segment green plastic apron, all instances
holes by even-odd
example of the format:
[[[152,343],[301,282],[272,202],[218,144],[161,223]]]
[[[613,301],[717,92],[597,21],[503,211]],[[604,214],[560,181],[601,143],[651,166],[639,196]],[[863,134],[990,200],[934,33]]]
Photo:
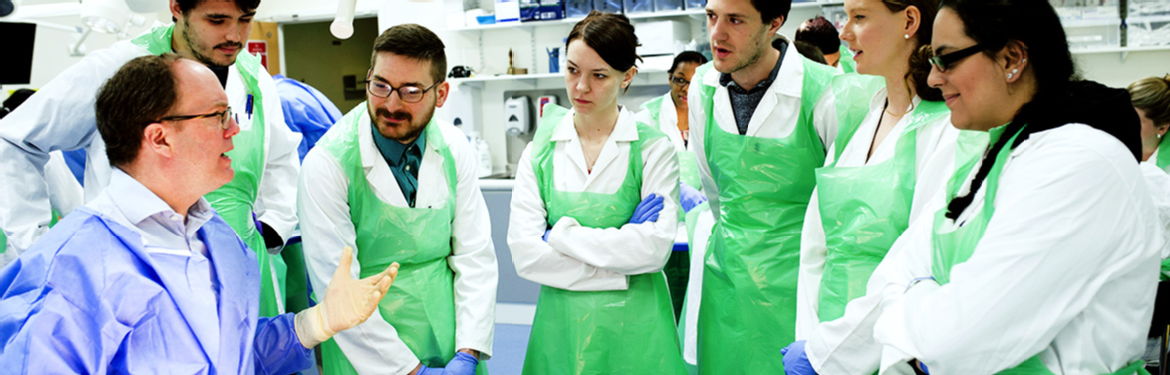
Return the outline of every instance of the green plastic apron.
[[[454,160],[438,126],[433,120],[426,126],[427,148],[434,148],[443,159],[443,170],[448,186],[448,199],[440,207],[401,207],[389,204],[378,198],[366,177],[360,154],[359,126],[370,126],[367,105],[363,102],[345,115],[329,133],[317,144],[336,158],[348,179],[348,202],[356,235],[357,259],[361,266],[360,276],[364,278],[381,272],[393,262],[400,262],[399,275],[379,304],[378,314],[397,330],[398,336],[423,364],[429,367],[444,367],[455,354],[455,335],[454,274],[447,261],[452,252],[452,238],[457,178]],[[357,374],[355,369],[333,339],[321,344],[324,374]],[[486,375],[486,363],[481,361],[477,373]]]
[[[713,112],[716,87],[700,83],[700,101],[707,113],[704,147],[713,178],[719,189],[717,221],[713,229],[705,259],[703,282],[698,321],[698,364],[700,373],[782,373],[783,367],[776,351],[794,340],[797,276],[799,265],[800,241],[804,215],[815,183],[814,170],[824,164],[825,148],[812,123],[812,112],[815,104],[836,73],[831,67],[802,59],[804,68],[801,110],[795,128],[788,137],[776,139],[741,135],[723,131]],[[696,75],[701,78],[713,67],[710,63],[697,69]]]
[[[1155,161],[1155,165],[1170,174],[1170,141],[1162,141],[1159,145],[1157,151],[1157,157]],[[1170,259],[1164,259],[1162,262],[1160,280],[1165,281],[1170,279]]]
[[[628,290],[580,292],[541,286],[538,302],[522,373],[535,375],[568,374],[684,374],[683,361],[679,350],[668,288],[662,271],[628,276]],[[542,198],[548,211],[548,224],[553,225],[562,217],[573,217],[583,226],[597,228],[617,228],[627,223],[641,199],[642,165],[641,145],[666,136],[656,129],[644,124],[637,124],[639,139],[630,145],[630,161],[627,174],[620,188],[613,194],[557,191],[553,182],[553,158],[555,143],[550,140],[555,129],[569,113],[565,108],[546,105],[540,125],[532,143],[532,163]]]
[[[257,77],[263,70],[258,58],[246,53],[240,53],[234,64],[240,74],[248,94],[252,95],[254,105],[250,129],[242,131],[232,138],[234,149],[226,153],[232,160],[231,165],[235,173],[232,181],[204,196],[211,205],[257,256],[261,277],[260,316],[275,316],[284,312],[281,296],[285,295],[283,288],[285,281],[285,266],[280,257],[269,255],[263,238],[257,229],[253,210],[266,163],[265,134],[266,129],[263,91],[259,89]],[[148,33],[135,38],[132,42],[154,55],[172,52],[173,26],[154,28]],[[240,119],[246,121],[246,115],[239,109],[235,110],[242,115]]]
[[[968,218],[963,226],[947,231],[948,223],[952,221],[945,216],[948,208],[944,207],[935,213],[932,241],[932,274],[939,285],[944,285],[950,282],[950,272],[955,265],[965,262],[971,257],[994,214],[999,179],[1004,166],[1012,152],[1012,147],[1004,147],[996,156],[984,183],[986,191],[982,208],[979,212]],[[999,372],[1000,375],[1046,375],[1053,374],[1042,361],[1039,354],[1029,358],[1016,367]],[[975,164],[975,159],[961,166],[948,182],[948,202],[957,195],[969,176]],[[1129,375],[1134,374],[1149,375],[1145,369],[1143,361],[1138,360],[1131,363],[1125,367],[1107,375]],[[1007,125],[989,130],[989,144],[993,144],[1005,133]],[[1012,145],[1021,132],[1012,135],[1007,144]]]
[[[906,126],[897,139],[893,158],[880,163],[850,167],[840,167],[835,164],[817,170],[817,189],[819,209],[827,247],[818,297],[818,318],[822,321],[830,321],[841,317],[848,302],[865,294],[868,279],[896,239],[908,226],[910,212],[916,178],[916,148],[918,131],[923,127],[944,118],[949,112],[942,102],[922,101],[909,115]],[[841,127],[849,127],[849,131],[840,131],[835,152],[838,158],[860,124],[859,120],[851,123],[839,122]],[[840,93],[835,97],[839,103],[867,103],[874,92]]]

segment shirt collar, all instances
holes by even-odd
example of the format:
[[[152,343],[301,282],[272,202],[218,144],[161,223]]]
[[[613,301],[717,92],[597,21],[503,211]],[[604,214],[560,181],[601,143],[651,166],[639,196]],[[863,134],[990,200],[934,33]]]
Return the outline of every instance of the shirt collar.
[[[377,148],[382,155],[390,165],[395,166],[402,165],[407,151],[411,145],[417,145],[420,155],[424,151],[426,139],[426,133],[425,128],[414,141],[408,144],[403,144],[395,140],[385,137],[376,129],[376,125],[371,120],[370,126],[374,141]]]
[[[773,41],[772,46],[780,52],[779,58],[767,78],[761,81],[750,89],[745,89],[738,86],[729,73],[721,73],[719,80],[720,85],[736,91],[740,93],[751,93],[768,89],[776,79],[787,54],[787,47],[789,43],[784,38],[779,38]]]
[[[615,127],[611,133],[609,139],[616,142],[632,142],[638,140],[638,135],[636,125],[635,115],[629,112],[625,107],[619,108],[619,115]],[[550,140],[555,142],[560,141],[566,141],[579,139],[573,123],[573,118],[576,111],[571,111],[560,121],[562,121],[555,130]]]
[[[121,210],[123,214],[130,223],[137,226],[150,217],[160,213],[169,214],[177,214],[170,206],[153,192],[119,168],[115,167],[112,172],[109,184],[105,190],[112,193],[108,195],[113,204]],[[193,224],[197,227],[210,220],[212,213],[210,205],[204,198],[200,199],[188,209],[188,225]]]

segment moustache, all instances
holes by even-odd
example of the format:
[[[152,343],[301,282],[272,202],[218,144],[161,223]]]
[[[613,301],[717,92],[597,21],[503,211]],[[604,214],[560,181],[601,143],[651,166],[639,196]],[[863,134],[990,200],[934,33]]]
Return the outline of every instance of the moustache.
[[[243,48],[242,43],[236,42],[226,42],[219,44],[212,48],[214,49],[225,48],[229,48],[233,47],[238,49],[242,49]]]
[[[400,111],[392,112],[380,108],[376,110],[376,114],[380,117],[388,118],[394,120],[398,120],[410,122],[412,117],[409,113]]]

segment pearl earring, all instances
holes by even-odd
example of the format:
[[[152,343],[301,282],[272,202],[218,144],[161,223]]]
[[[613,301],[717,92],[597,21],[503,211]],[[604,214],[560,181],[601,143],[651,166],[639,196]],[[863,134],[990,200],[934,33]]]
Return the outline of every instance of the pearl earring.
[[[904,39],[908,40],[910,38],[909,34],[904,34]]]

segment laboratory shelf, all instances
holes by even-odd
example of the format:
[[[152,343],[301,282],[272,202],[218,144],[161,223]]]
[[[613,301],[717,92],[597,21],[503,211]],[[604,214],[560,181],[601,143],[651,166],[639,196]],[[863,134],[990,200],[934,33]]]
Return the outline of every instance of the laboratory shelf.
[[[451,84],[477,86],[492,82],[516,82],[529,83],[534,85],[536,81],[543,79],[560,79],[564,77],[564,73],[541,73],[539,74],[509,75],[500,75],[480,76],[465,78],[453,78],[448,80]],[[641,70],[635,78],[634,84],[640,84],[648,75],[652,74],[667,73],[663,70]]]
[[[584,18],[582,17],[573,17],[557,20],[501,23],[482,25],[475,25],[451,28],[451,30],[468,32],[473,31],[537,27],[563,25],[572,25]],[[658,19],[675,17],[694,16],[696,17],[705,15],[705,9],[690,9],[686,10],[655,12],[648,12],[628,13],[624,14],[633,21]],[[801,2],[792,4],[793,9],[840,5],[844,2]]]
[[[1099,48],[1077,49],[1071,50],[1072,54],[1092,54],[1115,53],[1147,52],[1154,51],[1170,51],[1170,45],[1164,45],[1160,46],[1142,46],[1120,47],[1103,47]]]

